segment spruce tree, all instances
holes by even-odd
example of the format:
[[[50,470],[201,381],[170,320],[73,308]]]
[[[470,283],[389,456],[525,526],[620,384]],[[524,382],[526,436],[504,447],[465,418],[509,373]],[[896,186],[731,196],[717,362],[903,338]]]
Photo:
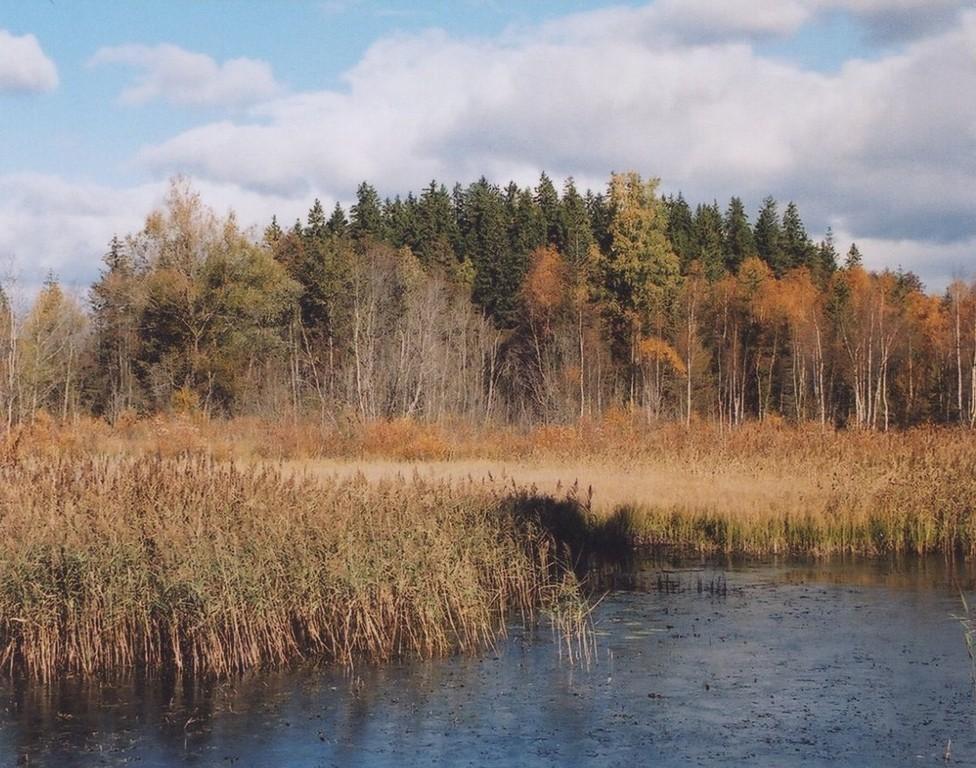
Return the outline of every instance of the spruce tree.
[[[461,210],[460,235],[465,259],[470,260],[474,268],[472,298],[499,327],[511,327],[515,320],[520,277],[514,270],[506,203],[499,189],[483,177],[474,183],[461,196],[455,195],[456,206]]]
[[[445,186],[439,185],[433,179],[422,193],[417,205],[416,220],[417,240],[413,248],[423,266],[450,271],[456,267],[457,259],[455,248],[458,240],[458,230],[453,201]]]
[[[273,248],[280,240],[284,235],[283,231],[277,221],[277,217],[273,215],[270,225],[265,228],[263,239],[264,244],[269,248]]]
[[[832,228],[828,226],[825,236],[816,249],[816,265],[814,272],[823,284],[828,277],[836,271],[838,264],[838,255]]]
[[[764,200],[755,224],[754,233],[758,255],[773,271],[778,276],[782,275],[788,266],[786,252],[784,248],[783,236],[776,200],[771,196],[767,196]]]
[[[805,267],[812,270],[816,267],[817,256],[815,247],[807,234],[796,204],[791,201],[787,206],[784,212],[782,222],[782,245],[784,253],[784,268]]]
[[[322,240],[326,235],[326,221],[324,211],[320,201],[317,197],[307,215],[307,222],[304,231],[305,237],[314,240]]]
[[[693,222],[693,245],[690,251],[692,258],[700,263],[702,271],[708,280],[716,280],[724,271],[723,246],[723,225],[722,214],[716,201],[712,205],[707,206],[701,204],[697,206]],[[687,272],[689,262],[683,265],[683,271]]]
[[[356,241],[361,244],[368,239],[376,241],[384,239],[384,223],[382,207],[379,195],[374,187],[364,181],[360,185],[357,190],[357,201],[351,208],[351,234]]]
[[[724,244],[725,268],[732,273],[737,272],[739,266],[746,258],[756,255],[756,242],[744,206],[740,198],[732,197],[727,208],[723,224],[724,234]]]
[[[689,264],[696,256],[694,244],[693,218],[691,209],[680,191],[677,197],[671,196],[663,198],[668,212],[668,219],[667,234],[673,250],[678,256],[681,264],[682,272],[686,271]]]
[[[568,263],[576,270],[582,269],[589,259],[590,250],[594,240],[589,214],[585,200],[576,189],[573,179],[569,177],[565,183],[561,202],[560,221],[561,232],[560,237]]]
[[[335,205],[332,213],[326,224],[326,231],[330,236],[337,237],[342,237],[347,234],[349,225],[346,215],[341,205],[337,202]]]
[[[547,174],[543,172],[535,191],[534,201],[541,214],[545,229],[545,239],[547,243],[553,245],[562,252],[564,248],[563,233],[559,195],[553,183]]]

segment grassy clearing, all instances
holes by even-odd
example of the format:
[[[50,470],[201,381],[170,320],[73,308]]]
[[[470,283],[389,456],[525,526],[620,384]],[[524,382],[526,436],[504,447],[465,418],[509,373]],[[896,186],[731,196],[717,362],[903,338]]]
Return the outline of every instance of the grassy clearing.
[[[348,663],[473,650],[491,644],[514,611],[529,620],[541,606],[565,624],[585,620],[574,581],[557,563],[555,542],[534,517],[532,499],[524,494],[504,494],[487,486],[400,480],[369,484],[362,479],[333,482],[284,476],[271,468],[242,469],[204,459],[32,457],[0,466],[0,663],[8,672],[48,679],[61,674],[93,674],[128,668],[223,675],[309,656]]]

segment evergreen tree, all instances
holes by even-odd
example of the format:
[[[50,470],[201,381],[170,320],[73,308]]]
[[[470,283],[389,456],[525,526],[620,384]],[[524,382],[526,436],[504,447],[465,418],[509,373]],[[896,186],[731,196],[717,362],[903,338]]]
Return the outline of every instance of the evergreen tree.
[[[388,242],[397,248],[408,247],[415,249],[418,243],[417,220],[417,201],[411,192],[405,201],[397,195],[392,201],[388,199],[384,202],[384,224],[383,228]]]
[[[564,249],[563,232],[560,202],[557,190],[549,177],[543,172],[535,192],[535,204],[541,214],[545,229],[545,241],[561,251]]]
[[[417,206],[416,222],[417,242],[412,246],[421,264],[428,268],[434,267],[451,271],[456,266],[457,258],[454,245],[458,242],[458,230],[453,201],[446,188],[432,180],[428,187],[424,189]]]
[[[326,224],[326,231],[330,236],[337,237],[343,237],[348,233],[349,224],[342,206],[337,202],[329,219]]]
[[[565,183],[561,204],[560,220],[561,232],[560,237],[568,263],[574,270],[578,270],[588,262],[591,246],[595,244],[586,201],[577,190],[571,176]]]
[[[314,240],[322,240],[326,235],[326,220],[323,208],[320,200],[316,198],[307,215],[307,223],[304,232],[305,237]]]
[[[384,226],[382,206],[379,196],[375,188],[364,181],[358,186],[356,203],[351,207],[351,233],[354,239],[360,244],[369,239],[376,241],[382,240],[384,236]]]
[[[693,222],[693,245],[691,252],[693,259],[698,261],[705,277],[710,280],[718,279],[724,271],[723,246],[723,224],[722,213],[716,201],[711,206],[701,205],[697,206]],[[689,262],[683,265],[683,271],[687,273]]]
[[[695,238],[693,220],[691,209],[681,193],[679,192],[677,197],[669,196],[664,199],[668,214],[668,221],[667,234],[673,250],[678,255],[681,266],[682,272],[686,271],[689,264],[697,256],[694,242]]]
[[[104,414],[114,419],[122,410],[137,407],[138,396],[135,366],[138,352],[138,338],[137,333],[142,305],[142,299],[134,262],[129,251],[117,236],[113,236],[103,260],[104,268],[89,292],[93,335],[94,369],[90,376],[94,384],[92,405],[96,413]]]
[[[791,201],[784,211],[782,223],[782,245],[784,253],[784,268],[806,267],[812,270],[816,268],[817,254],[816,249],[806,231],[797,207],[795,203]]]
[[[845,267],[849,269],[862,266],[862,255],[856,244],[852,242],[845,259]]]
[[[836,271],[838,264],[838,254],[836,250],[834,235],[831,227],[828,226],[825,236],[816,249],[816,265],[814,271],[819,278],[822,285],[828,277]]]
[[[778,277],[788,268],[787,255],[784,246],[784,239],[779,217],[777,204],[773,196],[767,196],[764,200],[755,224],[754,235],[758,255],[773,271]]]
[[[273,249],[275,245],[284,235],[283,231],[277,221],[277,217],[273,215],[271,223],[264,231],[263,241],[266,247]]]
[[[509,218],[509,230],[512,251],[527,265],[529,253],[546,243],[547,225],[542,212],[529,189],[520,190],[511,184],[506,195],[506,201]]]
[[[470,260],[474,267],[474,275],[472,299],[479,306],[483,308],[499,327],[511,327],[515,320],[520,281],[514,262],[507,219],[506,202],[498,188],[483,177],[465,190],[462,200],[455,196],[456,203],[461,212],[460,235],[465,259]]]
[[[612,215],[609,203],[605,195],[600,193],[594,194],[588,189],[585,196],[586,205],[591,223],[593,236],[599,248],[604,254],[608,252],[611,244],[610,226]]]
[[[740,198],[732,197],[726,212],[724,222],[724,244],[725,268],[732,273],[736,273],[743,260],[757,254],[755,239],[743,204]]]

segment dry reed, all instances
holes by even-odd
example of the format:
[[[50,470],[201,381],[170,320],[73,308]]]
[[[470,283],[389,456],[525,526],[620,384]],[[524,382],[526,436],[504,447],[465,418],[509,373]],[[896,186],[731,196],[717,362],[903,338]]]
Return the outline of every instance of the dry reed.
[[[269,467],[244,469],[207,459],[113,458],[28,456],[0,464],[0,663],[8,672],[48,679],[61,674],[93,674],[128,668],[223,675],[309,656],[349,663],[408,655],[429,656],[490,645],[514,611],[528,618],[540,606],[575,591],[555,561],[552,537],[531,517],[532,499],[523,494],[502,494],[487,486],[398,479],[371,485],[360,478],[331,483],[284,475]]]

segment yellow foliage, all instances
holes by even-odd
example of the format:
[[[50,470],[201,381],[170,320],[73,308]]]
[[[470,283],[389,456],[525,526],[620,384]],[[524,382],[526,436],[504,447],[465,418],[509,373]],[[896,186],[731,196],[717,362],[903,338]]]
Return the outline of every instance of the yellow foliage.
[[[686,371],[686,365],[676,350],[668,343],[658,337],[649,337],[641,340],[638,349],[638,353],[642,362],[663,362],[680,375],[684,375]]]

